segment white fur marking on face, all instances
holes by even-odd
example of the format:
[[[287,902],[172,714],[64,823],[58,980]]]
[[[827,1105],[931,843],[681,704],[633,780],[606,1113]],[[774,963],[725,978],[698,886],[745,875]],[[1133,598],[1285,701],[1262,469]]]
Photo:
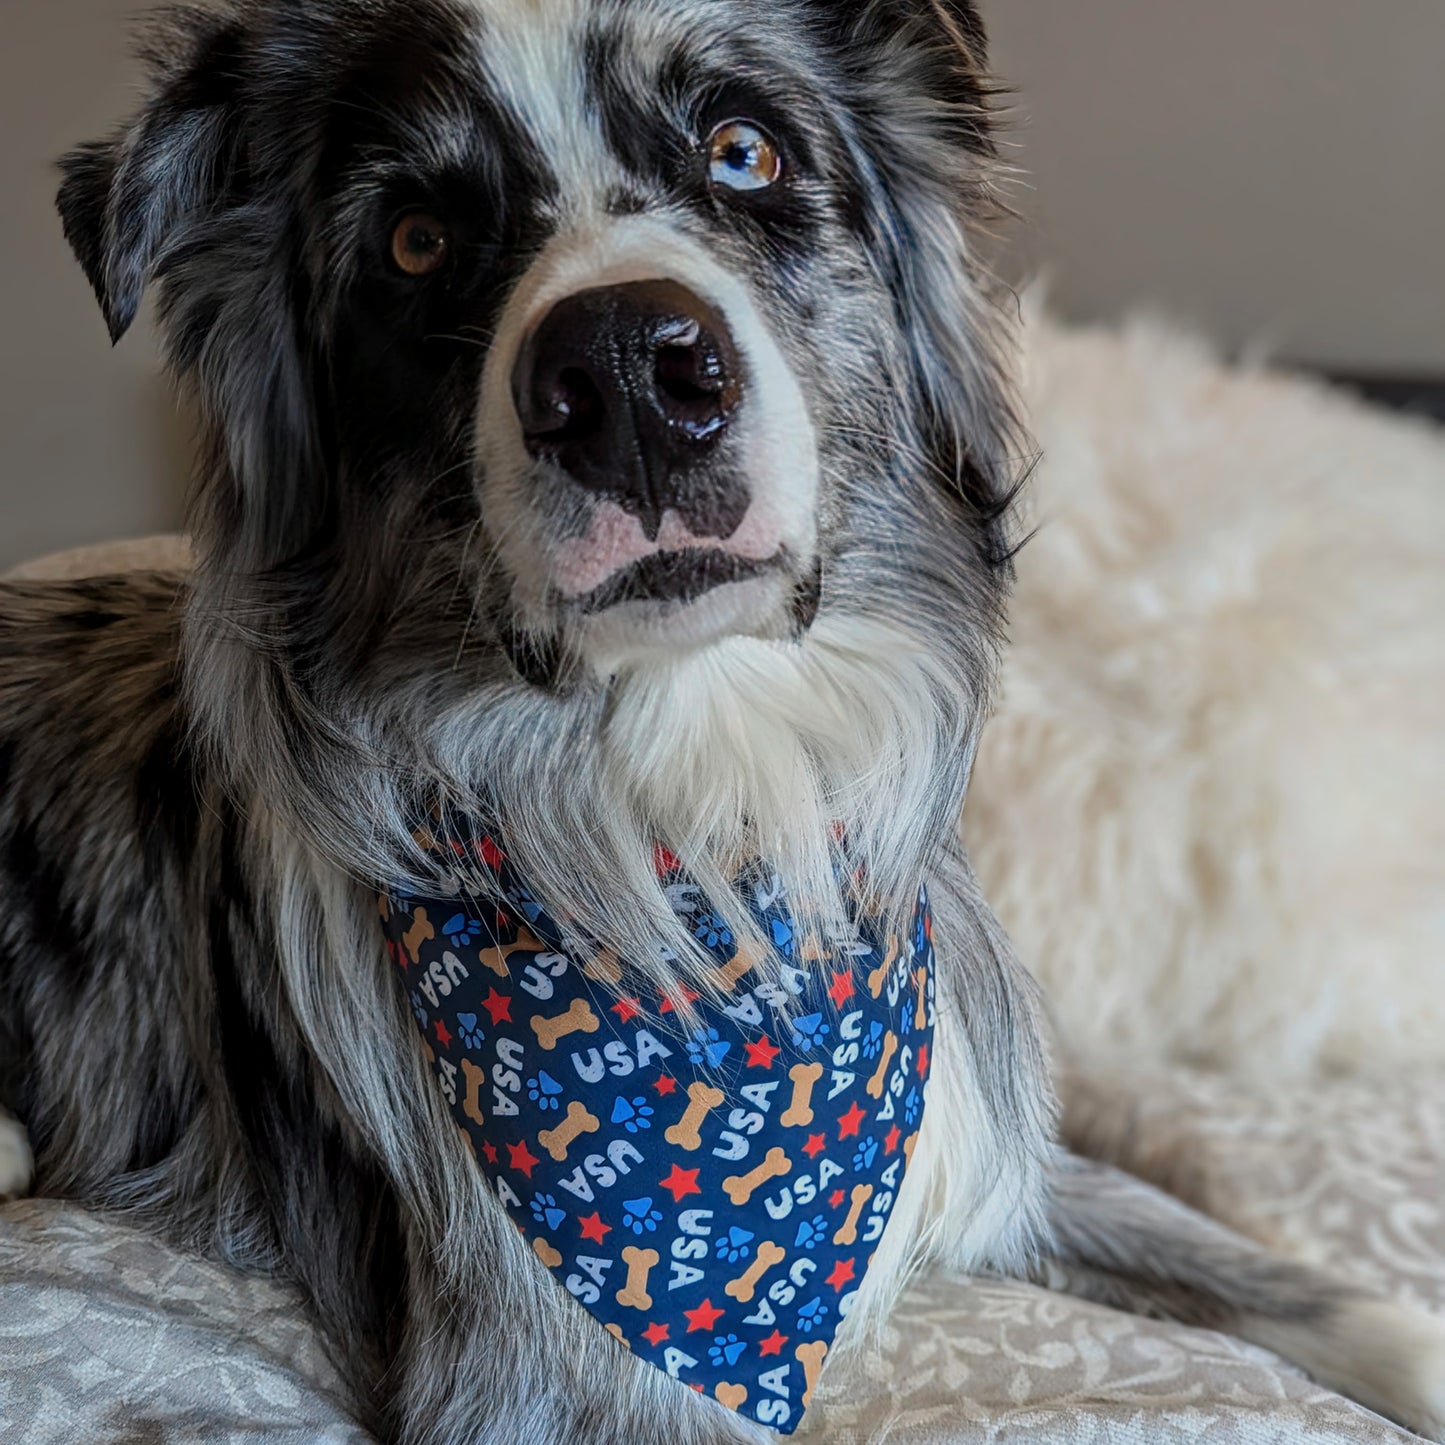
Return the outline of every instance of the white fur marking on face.
[[[799,382],[763,317],[748,285],[662,216],[597,217],[559,232],[518,286],[501,319],[486,365],[479,415],[479,451],[483,465],[482,508],[526,622],[542,623],[550,594],[574,595],[588,590],[577,578],[592,578],[610,556],[626,566],[639,542],[605,521],[591,535],[591,544],[573,550],[542,534],[529,491],[535,468],[526,452],[512,397],[511,374],[524,339],[559,301],[579,291],[643,280],[668,279],[684,284],[724,315],[751,380],[734,429],[739,467],[755,502],[734,546],[740,555],[751,556],[761,547],[767,557],[784,547],[798,562],[810,562],[816,549],[819,472],[816,433]]]
[[[598,210],[609,189],[624,177],[621,168],[610,151],[587,103],[581,42],[588,10],[585,0],[469,0],[483,17],[482,58],[490,86],[522,125],[532,143],[541,151],[558,184],[558,207],[561,217]]]

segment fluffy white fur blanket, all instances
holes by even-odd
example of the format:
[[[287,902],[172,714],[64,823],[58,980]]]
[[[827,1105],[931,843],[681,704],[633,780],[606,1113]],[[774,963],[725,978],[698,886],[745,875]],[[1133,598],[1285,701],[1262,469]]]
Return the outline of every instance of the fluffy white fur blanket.
[[[1269,1077],[1445,1058],[1445,431],[1376,411],[1326,387],[1272,373],[1223,367],[1200,343],[1144,321],[1116,330],[1067,330],[1031,322],[1027,395],[1043,458],[1027,506],[1038,533],[1020,556],[1012,639],[997,714],[987,733],[963,827],[985,887],[1047,991],[1064,1045],[1079,1056],[1202,1062]],[[73,576],[140,562],[185,565],[184,543],[162,538],[145,545],[71,553],[42,567]]]
[[[1083,1053],[1212,1063],[1267,1076],[1445,1058],[1445,430],[1383,413],[1314,382],[1220,364],[1201,343],[1144,320],[1110,332],[1032,324],[1027,393],[1042,459],[1029,504],[1037,534],[1023,552],[1000,703],[981,754],[964,830],[987,893],[1046,989],[1065,1045]]]

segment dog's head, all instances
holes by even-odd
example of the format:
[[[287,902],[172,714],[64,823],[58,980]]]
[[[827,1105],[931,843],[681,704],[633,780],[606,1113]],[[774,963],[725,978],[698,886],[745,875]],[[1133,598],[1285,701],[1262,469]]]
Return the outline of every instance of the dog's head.
[[[331,735],[400,736],[375,716],[383,694],[410,716],[480,718],[477,697],[510,698],[554,739],[568,731],[539,699],[628,694],[641,702],[604,713],[638,777],[680,772],[697,737],[727,741],[739,716],[774,709],[800,737],[787,765],[807,768],[851,726],[862,749],[907,750],[864,724],[910,654],[926,655],[976,702],[1007,562],[1001,529],[1014,444],[1000,349],[969,236],[989,204],[993,157],[982,29],[967,0],[241,0],[227,9],[173,13],[149,46],[156,84],[137,123],[69,157],[60,202],[66,229],[118,338],[154,277],[174,365],[195,384],[213,450],[194,514],[208,627],[228,614],[234,644],[265,667],[231,689],[226,718],[268,707],[327,711]],[[703,809],[761,820],[792,787],[755,760],[753,786]],[[961,734],[936,697],[914,697],[914,728]],[[713,700],[668,723],[655,705],[693,684]],[[317,730],[274,725],[275,749]],[[815,814],[846,813],[845,799],[818,797]]]

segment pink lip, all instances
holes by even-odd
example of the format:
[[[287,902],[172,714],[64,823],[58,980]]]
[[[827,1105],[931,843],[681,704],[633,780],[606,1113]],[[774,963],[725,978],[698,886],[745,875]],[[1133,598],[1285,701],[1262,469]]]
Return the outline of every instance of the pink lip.
[[[750,561],[763,562],[777,555],[782,546],[781,530],[762,504],[754,502],[737,531],[730,538],[696,537],[674,511],[666,512],[656,541],[649,541],[637,519],[612,501],[602,501],[596,509],[591,527],[584,537],[563,542],[550,549],[551,581],[562,596],[571,601],[594,592],[624,568],[657,554],[698,550],[723,552]]]

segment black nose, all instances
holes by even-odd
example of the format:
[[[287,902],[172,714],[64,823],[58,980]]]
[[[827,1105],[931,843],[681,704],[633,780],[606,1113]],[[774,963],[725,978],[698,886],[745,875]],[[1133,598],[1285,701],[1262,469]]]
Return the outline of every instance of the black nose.
[[[741,525],[750,501],[743,485],[720,478],[711,462],[743,399],[743,379],[737,350],[724,320],[714,308],[678,282],[653,280],[591,290],[568,297],[549,312],[523,348],[513,376],[514,397],[530,454],[556,463],[584,488],[609,495],[638,518],[653,539],[666,509],[677,510],[695,535],[727,538]]]

